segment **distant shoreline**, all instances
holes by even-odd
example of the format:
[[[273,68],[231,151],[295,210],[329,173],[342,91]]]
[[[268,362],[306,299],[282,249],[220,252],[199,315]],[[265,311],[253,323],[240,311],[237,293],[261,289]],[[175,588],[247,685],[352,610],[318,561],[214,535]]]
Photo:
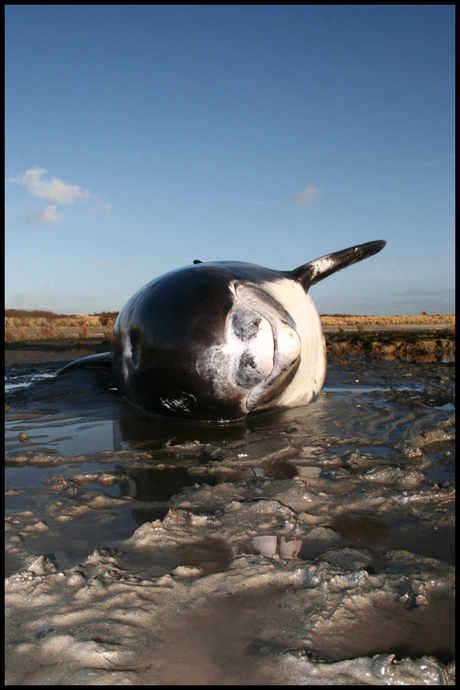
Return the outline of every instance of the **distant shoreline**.
[[[78,315],[74,316],[56,315],[33,317],[23,310],[20,316],[5,316],[5,342],[36,340],[56,340],[72,338],[110,338],[117,312],[106,313],[98,315]],[[320,315],[324,333],[343,332],[341,333],[377,331],[433,331],[446,330],[452,333],[455,332],[455,314],[428,314],[424,313],[417,315],[374,316],[348,315],[344,314]]]
[[[430,326],[434,324],[439,325],[448,326],[455,323],[455,314],[432,314],[422,313],[416,315],[364,316],[357,315],[335,314],[331,315],[325,314],[320,316],[323,326],[355,326],[359,324],[368,326],[417,325]]]
[[[371,327],[358,331],[356,327],[349,326],[340,331],[335,326],[325,327],[325,337],[328,356],[337,356],[341,357],[366,355],[376,358],[412,360],[418,362],[432,362],[436,361],[453,362],[455,358],[455,334],[452,326],[448,329],[437,324],[432,324],[430,328],[418,325],[381,326]],[[76,332],[72,334],[71,329],[52,338],[45,339],[41,337],[25,339],[15,339],[5,342],[5,365],[58,361],[67,362],[92,354],[110,351],[110,341],[97,333],[98,329],[90,329],[95,332],[84,338]]]

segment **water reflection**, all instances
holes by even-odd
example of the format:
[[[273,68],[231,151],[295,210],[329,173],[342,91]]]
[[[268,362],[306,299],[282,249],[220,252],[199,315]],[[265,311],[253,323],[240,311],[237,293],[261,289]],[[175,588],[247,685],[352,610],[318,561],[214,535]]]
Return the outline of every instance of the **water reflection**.
[[[133,417],[129,417],[119,420],[115,420],[113,424],[113,450],[125,450],[131,448],[135,448],[143,450],[153,450],[170,445],[179,445],[198,440],[203,443],[211,443],[216,441],[244,439],[249,432],[246,420],[229,424],[207,423],[202,423],[185,420],[174,420],[153,415],[149,416],[140,413]]]
[[[375,544],[384,541],[389,536],[389,530],[387,524],[381,519],[376,517],[371,514],[355,514],[354,513],[341,515],[325,526],[339,533],[350,545],[357,546],[366,546],[370,544]]]
[[[264,556],[273,558],[276,555],[282,558],[296,558],[301,550],[303,543],[301,540],[291,539],[293,540],[288,540],[283,536],[262,536],[253,538],[251,543],[256,553],[259,553]]]
[[[319,529],[314,528],[309,535],[300,539],[291,539],[283,535],[268,535],[255,537],[243,547],[243,552],[258,553],[268,558],[281,558],[311,561],[327,552],[332,555],[336,549],[341,550],[344,546],[366,549],[370,555],[370,562],[378,560],[379,555],[391,550],[399,549],[453,564],[455,563],[455,533],[453,528],[423,527],[417,521],[389,515],[384,520],[369,513],[344,513]]]

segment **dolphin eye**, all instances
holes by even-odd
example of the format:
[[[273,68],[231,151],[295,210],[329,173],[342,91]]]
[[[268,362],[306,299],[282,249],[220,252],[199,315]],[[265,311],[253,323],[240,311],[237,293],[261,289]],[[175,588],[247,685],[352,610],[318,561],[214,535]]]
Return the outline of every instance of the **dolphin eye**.
[[[131,359],[133,367],[137,369],[140,363],[141,347],[141,340],[140,335],[137,331],[133,331],[130,333],[131,355]]]

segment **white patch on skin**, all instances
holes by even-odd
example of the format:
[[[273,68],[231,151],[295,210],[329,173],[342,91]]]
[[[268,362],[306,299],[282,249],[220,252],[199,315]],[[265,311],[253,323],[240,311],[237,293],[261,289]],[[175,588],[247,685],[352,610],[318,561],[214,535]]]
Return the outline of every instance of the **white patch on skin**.
[[[131,360],[132,352],[132,348],[131,341],[129,337],[128,332],[124,329],[122,329],[121,337],[122,347],[122,375],[127,385],[128,381],[129,373],[128,371],[127,362]]]
[[[228,398],[231,390],[234,386],[231,374],[231,353],[226,353],[224,345],[217,345],[208,348],[200,354],[199,358],[196,365],[198,374],[204,379],[212,382],[213,391],[218,398],[224,400]]]
[[[335,265],[335,261],[331,257],[327,256],[315,260],[310,262],[309,266],[311,267],[312,272],[311,279],[315,278],[318,274],[322,274],[330,270]]]
[[[250,379],[257,382],[264,380],[269,376],[273,368],[274,358],[274,344],[272,330],[269,323],[260,312],[255,311],[240,300],[237,294],[237,299],[227,319],[226,326],[226,344],[222,351],[231,355],[233,362],[233,378],[244,388],[252,387],[255,383],[249,384]],[[252,363],[246,367],[248,385],[244,383],[245,373],[241,363],[245,359]],[[241,324],[246,325],[246,332],[242,332]]]
[[[161,398],[160,396],[160,401],[163,406],[172,411],[182,410],[183,411],[190,411],[188,406],[191,398],[196,402],[196,398],[193,394],[183,392],[183,397],[175,399]]]
[[[306,404],[321,390],[324,382],[326,370],[326,353],[325,342],[319,315],[310,296],[297,281],[282,278],[278,281],[264,285],[264,291],[276,298],[294,320],[296,326],[295,330],[280,321],[279,316],[275,325],[277,329],[282,324],[277,337],[278,360],[280,364],[277,373],[282,370],[282,364],[296,359],[296,352],[300,357],[300,364],[294,377],[276,401],[276,405],[293,407]],[[269,391],[270,379],[275,377],[275,372],[271,377],[251,393],[250,409],[262,409],[257,407],[257,398],[261,397],[265,391]],[[265,304],[260,304],[261,312],[265,311]],[[272,400],[266,406],[273,406]],[[245,294],[245,300],[250,298]]]
[[[295,320],[301,341],[300,366],[293,381],[289,384],[280,400],[280,405],[295,406],[306,404],[320,391],[324,383],[326,372],[326,347],[320,318],[312,299],[309,294],[305,292],[301,284],[294,281],[282,280],[270,286],[273,292]]]
[[[306,404],[322,389],[326,371],[326,348],[320,318],[311,298],[298,281],[282,278],[278,281],[261,285],[235,282],[231,287],[235,297],[235,303],[227,318],[224,344],[212,347],[203,352],[197,364],[198,374],[212,382],[215,395],[222,400],[237,396],[241,399],[242,413],[275,406],[286,406],[293,407]],[[277,378],[299,358],[300,362],[293,379],[289,382],[276,400],[271,399],[265,404],[257,404],[270,390],[271,381],[276,386]],[[250,377],[246,385],[236,378],[241,357],[246,351],[253,357],[255,385],[250,385]],[[249,323],[252,337],[239,338],[239,317]],[[272,296],[285,310],[292,321],[288,324],[270,300]],[[256,328],[256,313],[260,318]]]
[[[295,323],[291,318],[287,309],[284,316],[270,298],[272,294],[266,285],[264,291],[257,287],[253,289],[250,284],[236,284],[236,294],[241,300],[259,314],[266,318],[270,325],[272,332],[272,338],[274,345],[273,367],[269,376],[253,388],[246,401],[246,407],[249,412],[256,408],[261,397],[270,389],[271,383],[275,381],[277,377],[290,368],[300,355],[301,343],[298,332],[294,329]],[[292,323],[287,323],[285,318],[289,319]],[[283,308],[283,304],[276,300]],[[268,299],[263,298],[266,294]]]
[[[204,351],[200,356],[197,362],[197,370],[201,377],[211,381],[214,393],[220,400],[226,400],[230,397],[239,398],[241,403],[242,416],[247,411],[245,407],[247,396],[257,383],[265,380],[272,373],[274,358],[274,342],[272,329],[268,321],[262,315],[240,300],[235,293],[235,302],[226,319],[223,344],[213,346]]]

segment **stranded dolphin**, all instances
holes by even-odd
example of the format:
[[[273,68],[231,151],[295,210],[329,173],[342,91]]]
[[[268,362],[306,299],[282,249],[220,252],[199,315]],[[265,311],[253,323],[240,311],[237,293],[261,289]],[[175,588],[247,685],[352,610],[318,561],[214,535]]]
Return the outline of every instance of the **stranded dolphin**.
[[[385,246],[386,241],[374,241],[324,256],[290,271],[278,271],[242,262],[194,262],[193,266],[172,271],[152,281],[133,296],[121,310],[114,326],[110,353],[85,358],[67,365],[59,374],[73,368],[111,364],[116,386],[125,399],[143,411],[181,418],[224,421],[239,419],[250,413],[270,408],[306,405],[322,388],[326,371],[326,348],[320,319],[309,293],[310,287],[338,270],[376,254]]]

